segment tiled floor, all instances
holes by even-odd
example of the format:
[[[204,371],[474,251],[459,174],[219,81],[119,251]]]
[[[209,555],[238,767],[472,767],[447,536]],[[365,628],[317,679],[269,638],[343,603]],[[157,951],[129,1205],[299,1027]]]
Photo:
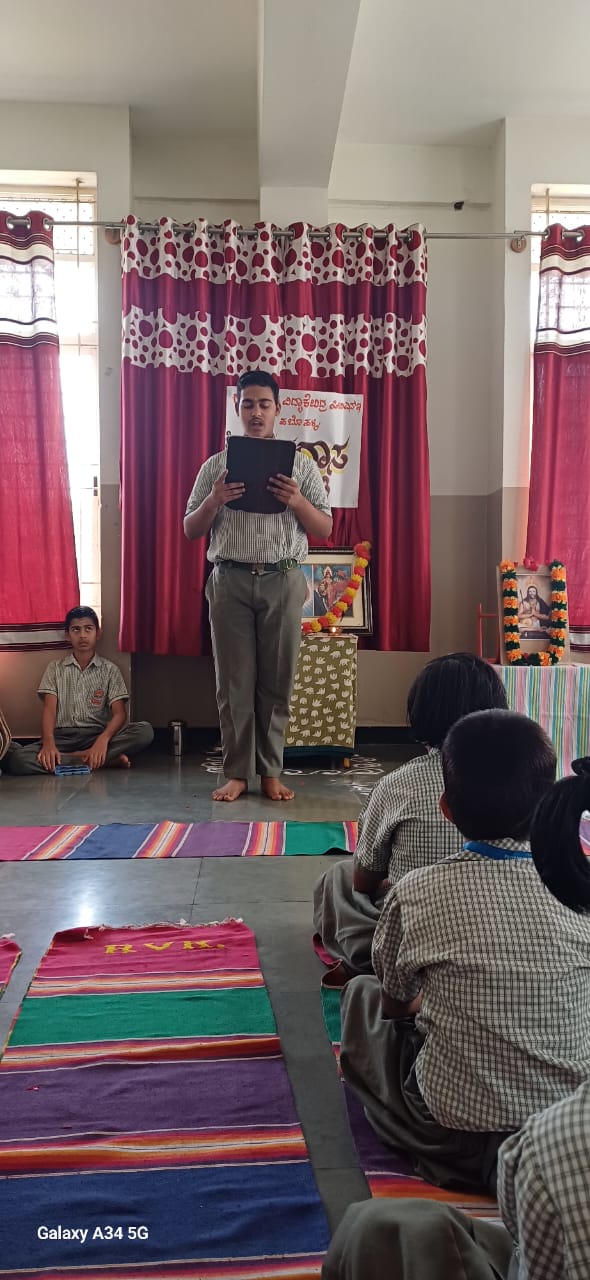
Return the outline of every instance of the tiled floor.
[[[4,1040],[38,962],[56,930],[83,924],[136,924],[162,920],[204,922],[238,915],[254,930],[297,1105],[320,1190],[331,1224],[335,1225],[351,1200],[367,1198],[366,1182],[357,1165],[346,1122],[332,1053],[323,1027],[319,991],[322,968],[311,947],[311,904],[313,885],[331,858],[280,858],[0,864],[0,933],[15,933],[24,953],[0,1006],[0,1046]],[[292,804],[280,807],[255,794],[230,806],[212,803],[209,793],[217,781],[216,756],[185,755],[180,762],[148,752],[129,773],[110,770],[87,777],[26,779],[0,776],[0,843],[2,825],[53,825],[58,823],[236,820],[348,820],[356,818],[367,792],[383,773],[409,756],[403,749],[386,755],[370,747],[354,758],[352,771],[335,770],[320,761],[302,766],[294,762],[290,779],[297,796]]]

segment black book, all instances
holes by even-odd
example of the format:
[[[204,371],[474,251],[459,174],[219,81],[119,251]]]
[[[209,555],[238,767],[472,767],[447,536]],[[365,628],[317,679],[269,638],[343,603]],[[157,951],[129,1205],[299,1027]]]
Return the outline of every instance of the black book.
[[[287,440],[270,438],[259,439],[246,436],[230,436],[227,448],[227,463],[228,473],[225,483],[242,481],[246,487],[242,497],[227,504],[229,508],[255,513],[268,514],[283,513],[286,505],[276,499],[267,487],[270,478],[279,474],[292,476],[295,454],[295,442]]]

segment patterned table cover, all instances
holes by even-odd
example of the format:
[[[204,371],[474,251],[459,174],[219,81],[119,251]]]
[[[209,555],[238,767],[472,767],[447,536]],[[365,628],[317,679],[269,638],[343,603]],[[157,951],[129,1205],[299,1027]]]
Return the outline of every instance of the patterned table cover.
[[[312,747],[350,749],[354,747],[356,724],[357,656],[357,637],[353,635],[321,635],[303,637],[300,650],[290,710],[290,717],[284,748],[308,748]]]
[[[590,666],[578,664],[560,665],[554,667],[500,666],[496,668],[506,687],[509,708],[526,715],[540,723],[554,743],[558,758],[557,777],[571,774],[571,760],[590,754]]]

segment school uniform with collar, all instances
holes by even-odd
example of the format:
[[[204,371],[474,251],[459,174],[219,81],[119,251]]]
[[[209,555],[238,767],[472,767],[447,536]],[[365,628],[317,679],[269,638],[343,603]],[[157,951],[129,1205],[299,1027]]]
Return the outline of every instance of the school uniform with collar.
[[[73,653],[61,660],[53,661],[48,665],[39,685],[38,694],[41,699],[48,694],[57,697],[57,705],[54,738],[58,752],[65,754],[73,754],[89,749],[109,723],[111,704],[116,701],[128,702],[129,696],[122,674],[116,664],[95,653],[86,667],[81,668]],[[106,758],[106,765],[123,754],[131,756],[148,747],[153,739],[153,729],[148,722],[128,722],[110,740]],[[25,745],[13,744],[4,763],[8,773],[17,775],[42,774],[46,772],[37,757],[43,743],[40,739]]]
[[[226,778],[278,777],[282,770],[285,733],[301,638],[301,618],[308,585],[300,567],[308,555],[308,534],[289,507],[278,513],[255,513],[224,506],[220,509],[211,526],[207,558],[214,565],[205,592],[209,607],[224,769]],[[296,451],[292,474],[302,494],[316,509],[330,515],[330,507],[318,467],[312,459]],[[227,449],[207,459],[198,474],[188,501],[185,517],[198,509],[227,465]]]
[[[373,965],[377,976],[354,978],[343,993],[342,1073],[361,1098],[372,1125],[384,1140],[409,1152],[419,1173],[444,1186],[459,1180],[494,1189],[497,1151],[504,1138],[521,1127],[531,1114],[567,1096],[590,1076],[590,919],[570,911],[555,900],[538,877],[527,847],[508,840],[487,843],[469,842],[459,854],[406,875],[389,894],[373,940]],[[421,993],[421,1007],[415,1018],[388,1020],[381,1017],[381,994],[408,1005]]]

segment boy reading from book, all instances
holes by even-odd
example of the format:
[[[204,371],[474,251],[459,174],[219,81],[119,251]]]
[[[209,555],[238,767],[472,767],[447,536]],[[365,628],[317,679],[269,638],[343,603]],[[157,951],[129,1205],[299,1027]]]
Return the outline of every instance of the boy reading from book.
[[[184,522],[185,535],[191,540],[211,534],[207,556],[214,566],[206,585],[213,646],[225,783],[213,791],[213,800],[232,802],[247,791],[249,779],[260,774],[262,794],[272,801],[292,801],[295,793],[281,781],[284,740],[301,636],[301,617],[308,586],[300,567],[308,554],[308,535],[315,542],[330,538],[332,518],[320,472],[313,460],[297,450],[291,476],[278,474],[269,480],[268,489],[282,506],[274,513],[239,510],[230,505],[244,496],[244,483],[228,480],[227,449],[209,458],[200,469],[188,501]],[[264,370],[251,370],[239,378],[235,403],[244,434],[254,440],[271,440],[280,407],[278,383]]]
[[[128,693],[119,667],[95,652],[100,630],[98,618],[94,610],[84,605],[70,609],[65,620],[65,632],[73,651],[67,658],[49,663],[37,691],[43,703],[40,740],[24,745],[13,743],[4,763],[8,773],[22,775],[53,772],[66,756],[85,763],[93,770],[103,767],[129,767],[131,757],[150,745],[153,739],[153,728],[146,722],[128,723],[127,718]]]

